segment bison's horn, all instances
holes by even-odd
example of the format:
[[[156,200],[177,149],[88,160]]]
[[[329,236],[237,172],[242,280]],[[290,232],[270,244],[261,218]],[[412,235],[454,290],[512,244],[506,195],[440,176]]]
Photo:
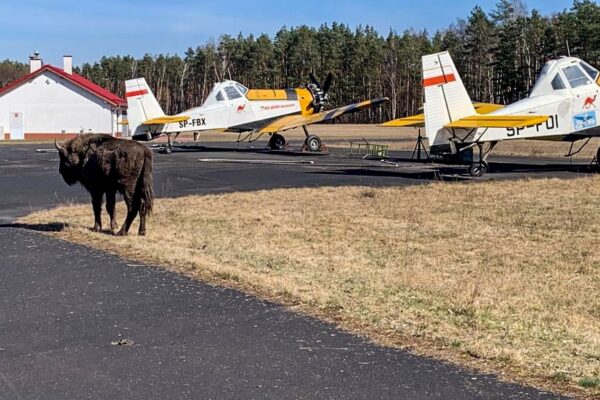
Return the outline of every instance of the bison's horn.
[[[67,153],[65,148],[61,146],[57,143],[56,138],[55,140],[55,147],[60,154],[66,155],[66,153]]]

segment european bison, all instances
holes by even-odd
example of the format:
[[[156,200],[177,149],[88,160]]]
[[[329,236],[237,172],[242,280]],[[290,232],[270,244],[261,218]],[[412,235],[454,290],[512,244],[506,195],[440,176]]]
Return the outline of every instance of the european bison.
[[[94,231],[102,231],[101,212],[104,194],[106,194],[106,210],[110,217],[110,227],[113,232],[117,227],[115,207],[116,191],[122,194],[128,209],[126,220],[117,235],[127,235],[129,228],[139,211],[140,217],[139,235],[145,235],[145,219],[147,214],[151,212],[153,203],[152,165],[153,161],[152,152],[146,147],[134,141],[117,139],[109,135],[97,134],[85,134],[72,139],[65,143],[64,147],[55,142],[60,158],[59,172],[68,186],[79,182],[91,193],[95,220]]]

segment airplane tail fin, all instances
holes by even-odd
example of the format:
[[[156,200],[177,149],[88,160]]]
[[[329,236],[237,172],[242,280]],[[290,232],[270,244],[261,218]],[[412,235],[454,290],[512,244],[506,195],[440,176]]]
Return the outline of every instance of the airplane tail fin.
[[[126,93],[128,108],[128,122],[131,135],[135,138],[145,138],[146,134],[143,129],[143,124],[145,121],[164,116],[164,112],[158,102],[144,78],[126,80]]]
[[[425,119],[426,133],[430,146],[443,145],[449,145],[450,132],[444,126],[449,123],[465,117],[475,115],[476,111],[449,53],[447,51],[439,53],[423,56],[422,60],[423,72],[423,84],[425,96]]]

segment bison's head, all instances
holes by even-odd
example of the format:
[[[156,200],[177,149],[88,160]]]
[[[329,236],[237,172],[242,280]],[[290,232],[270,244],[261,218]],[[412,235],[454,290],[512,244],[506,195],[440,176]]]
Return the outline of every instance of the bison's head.
[[[59,172],[62,176],[65,182],[69,185],[73,185],[78,182],[80,175],[80,157],[77,152],[73,151],[72,146],[67,145],[66,147],[60,146],[55,140],[55,146],[58,151],[60,159]]]

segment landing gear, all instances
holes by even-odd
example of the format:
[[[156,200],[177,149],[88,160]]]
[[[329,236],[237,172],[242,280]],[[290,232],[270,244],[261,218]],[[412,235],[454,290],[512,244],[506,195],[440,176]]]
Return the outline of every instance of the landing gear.
[[[286,145],[286,140],[281,134],[275,133],[273,134],[272,134],[270,140],[269,138],[268,147],[272,150],[284,150]]]
[[[160,152],[164,154],[171,154],[173,149],[173,141],[176,140],[179,135],[179,133],[175,133],[175,138],[171,139],[171,134],[167,134],[167,143],[161,147]]]
[[[487,159],[491,152],[498,142],[494,141],[495,142],[489,142],[487,149],[484,148],[485,144],[477,143],[477,146],[479,150],[479,161],[474,163],[470,165],[469,170],[469,174],[474,177],[480,177],[484,175],[489,169],[489,164],[487,163]]]
[[[469,168],[469,174],[474,177],[481,177],[487,170],[486,163],[473,163]]]
[[[322,143],[320,138],[316,135],[311,135],[305,125],[302,126],[306,137],[304,144],[307,150],[311,152],[317,152],[321,150],[321,147]]]
[[[307,130],[306,126],[302,126],[306,137],[304,142],[303,151],[318,152],[322,150],[322,142],[320,138],[316,135],[311,135]],[[277,133],[271,134],[268,144],[268,148],[272,150],[283,150],[287,147],[287,143],[283,135]]]
[[[320,150],[321,148],[321,140],[318,136],[314,135],[308,135],[310,136],[306,137],[305,142],[304,142],[307,149],[311,152],[316,152]]]

